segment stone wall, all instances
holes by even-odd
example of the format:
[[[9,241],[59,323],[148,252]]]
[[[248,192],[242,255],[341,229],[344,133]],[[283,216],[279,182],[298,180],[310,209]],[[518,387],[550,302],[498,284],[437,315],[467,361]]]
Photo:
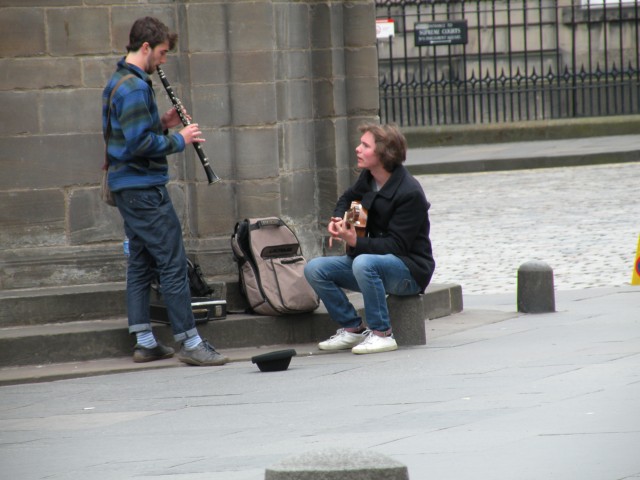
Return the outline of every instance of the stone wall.
[[[122,248],[123,231],[119,213],[100,202],[98,185],[104,149],[101,130],[101,92],[118,59],[125,53],[130,26],[138,16],[156,15],[179,34],[178,51],[171,56],[164,70],[181,100],[205,133],[204,149],[221,182],[209,185],[193,148],[170,158],[172,181],[169,188],[183,224],[188,252],[196,257],[210,277],[230,278],[236,275],[228,241],[237,219],[271,215],[281,216],[297,231],[308,257],[322,253],[323,228],[338,195],[352,181],[358,122],[375,119],[379,108],[374,5],[372,1],[189,1],[151,0],[139,2],[91,0],[2,0],[0,8],[0,98],[5,112],[0,118],[0,269],[0,290],[122,281],[125,275]],[[171,106],[158,77],[153,78],[161,110]]]

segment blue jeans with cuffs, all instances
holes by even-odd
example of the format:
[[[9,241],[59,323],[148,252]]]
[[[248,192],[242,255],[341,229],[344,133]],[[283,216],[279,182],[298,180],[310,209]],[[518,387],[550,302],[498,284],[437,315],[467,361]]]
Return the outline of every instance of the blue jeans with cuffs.
[[[167,311],[175,341],[181,342],[198,334],[191,306],[191,296],[187,270],[187,260],[183,242],[181,225],[165,186],[157,186],[143,189],[131,189],[113,192],[117,206],[124,221],[124,228],[129,241],[130,254],[127,269],[127,287],[126,291],[129,329],[130,333],[151,331],[150,316],[150,286],[157,277],[161,286],[161,292]]]

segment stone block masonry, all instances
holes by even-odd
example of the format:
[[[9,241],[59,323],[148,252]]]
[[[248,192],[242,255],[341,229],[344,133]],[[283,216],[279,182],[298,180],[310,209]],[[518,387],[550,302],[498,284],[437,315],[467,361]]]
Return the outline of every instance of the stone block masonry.
[[[132,21],[144,15],[156,16],[179,34],[178,50],[170,55],[164,70],[178,96],[205,133],[204,149],[221,182],[209,187],[197,156],[191,148],[170,158],[172,197],[181,217],[187,248],[211,278],[232,278],[235,271],[228,241],[236,221],[242,218],[271,215],[282,217],[296,230],[308,258],[321,254],[325,224],[337,197],[352,180],[358,122],[377,119],[378,101],[374,2],[369,0],[341,1],[221,1],[151,0],[132,3],[71,0],[4,0],[0,9],[0,29],[3,33],[0,55],[0,99],[9,115],[0,116],[0,197],[3,207],[0,228],[3,250],[0,254],[2,289],[14,289],[124,281],[124,261],[121,249],[123,233],[119,212],[100,203],[98,187],[104,148],[101,125],[101,92],[125,50]],[[153,75],[160,110],[172,107],[158,79]],[[90,258],[100,258],[99,270]]]

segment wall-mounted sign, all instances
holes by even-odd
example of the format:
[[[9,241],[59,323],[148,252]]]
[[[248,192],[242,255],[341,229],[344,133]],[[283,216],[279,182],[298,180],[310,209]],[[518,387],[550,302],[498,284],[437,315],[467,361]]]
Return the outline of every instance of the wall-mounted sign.
[[[395,35],[394,19],[376,19],[376,39],[387,39]]]
[[[429,22],[415,23],[415,46],[451,45],[460,44],[465,44],[468,42],[467,25],[467,20],[461,20],[457,21]]]

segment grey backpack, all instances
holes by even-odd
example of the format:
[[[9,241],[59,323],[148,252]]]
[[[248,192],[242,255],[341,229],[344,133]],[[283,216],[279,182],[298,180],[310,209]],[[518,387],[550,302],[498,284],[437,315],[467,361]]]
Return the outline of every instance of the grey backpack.
[[[238,265],[240,288],[252,312],[265,315],[278,315],[311,312],[319,306],[318,296],[303,276],[306,263],[300,244],[295,234],[280,218],[274,217],[254,219],[246,219],[237,223],[231,238],[231,245],[235,261]]]

